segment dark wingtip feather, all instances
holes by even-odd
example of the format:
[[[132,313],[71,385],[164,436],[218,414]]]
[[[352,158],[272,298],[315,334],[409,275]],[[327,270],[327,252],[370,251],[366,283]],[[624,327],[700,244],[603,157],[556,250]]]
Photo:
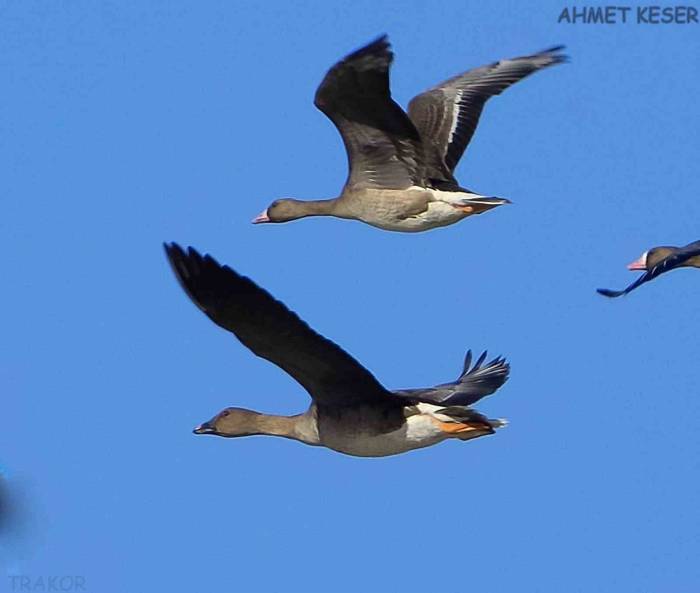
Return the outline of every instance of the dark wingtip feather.
[[[452,386],[453,392],[441,402],[447,405],[471,405],[483,397],[492,394],[504,384],[508,379],[510,371],[510,366],[506,359],[500,356],[495,358],[483,365],[487,355],[485,350],[471,369],[467,369]]]
[[[163,245],[166,255],[169,261],[177,272],[178,267],[178,263],[183,263],[185,259],[187,259],[188,255],[184,249],[178,244],[174,242],[168,243],[164,241]],[[193,249],[190,246],[189,250]]]
[[[374,40],[351,53],[346,56],[343,60],[344,63],[360,61],[371,56],[376,57],[384,57],[389,63],[393,57],[393,53],[391,52],[390,45],[387,34],[382,34]]]
[[[184,263],[185,253],[181,246],[174,242],[168,243],[164,241],[163,245],[167,258],[173,271],[178,279],[178,280],[182,281],[181,277],[182,273],[185,268]]]
[[[610,298],[616,298],[621,296],[625,294],[625,291],[617,291],[609,289],[597,289],[597,293],[603,296]]]
[[[313,103],[326,114],[333,111],[338,104],[346,104],[349,95],[368,93],[372,96],[380,96],[389,95],[388,78],[388,71],[393,60],[393,56],[387,34],[383,34],[374,40],[350,53],[332,66],[317,89]]]
[[[163,242],[162,245],[168,259],[170,259],[171,255],[171,253],[175,252],[177,250],[181,250],[181,249],[177,243],[173,242],[167,243],[169,242]]]
[[[471,365],[472,356],[472,352],[470,348],[466,353],[463,365],[462,375],[464,375],[468,372]]]
[[[559,44],[546,49],[541,52],[542,53],[554,53],[562,51],[567,47],[563,44]]]
[[[465,360],[465,369],[456,381],[439,385],[432,388],[401,390],[393,393],[412,400],[444,406],[470,406],[486,396],[494,393],[507,381],[510,371],[510,364],[500,355],[483,366],[475,365],[469,369],[472,353],[468,350]],[[478,365],[482,365],[487,353],[483,353],[479,358]]]
[[[194,248],[190,246],[185,249],[176,243],[164,243],[166,255],[172,270],[179,284],[195,305],[201,310],[209,315],[206,304],[202,299],[202,282],[197,281],[205,267],[209,267],[210,273],[214,267],[217,271],[222,267],[210,256],[204,257]],[[215,273],[210,279],[216,277]]]
[[[559,52],[563,52],[566,48],[566,46],[562,44],[553,46],[540,52],[542,54],[552,54],[552,58],[563,59],[569,60],[569,56]]]
[[[390,44],[387,33],[382,33],[373,41],[366,45],[363,49],[375,48],[380,49],[388,49],[390,46]]]
[[[554,65],[563,63],[567,63],[571,61],[570,56],[559,52],[563,51],[567,46],[563,45],[557,45],[541,51],[529,57],[534,58],[546,56],[550,60],[547,65]]]

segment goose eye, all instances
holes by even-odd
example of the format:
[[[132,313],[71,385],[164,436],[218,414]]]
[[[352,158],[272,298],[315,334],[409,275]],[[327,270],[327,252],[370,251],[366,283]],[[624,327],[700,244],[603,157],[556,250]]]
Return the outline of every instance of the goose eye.
[[[229,415],[229,411],[224,411],[221,413],[221,417],[225,417]]]

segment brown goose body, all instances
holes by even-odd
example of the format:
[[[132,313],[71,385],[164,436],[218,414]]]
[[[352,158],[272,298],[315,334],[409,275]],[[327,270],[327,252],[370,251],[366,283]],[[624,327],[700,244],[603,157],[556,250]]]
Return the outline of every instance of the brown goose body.
[[[351,455],[369,457],[392,455],[432,445],[449,438],[466,440],[490,434],[503,425],[503,421],[489,419],[471,408],[472,404],[497,390],[508,378],[509,366],[503,359],[497,358],[484,365],[486,352],[472,365],[471,353],[467,353],[462,374],[456,381],[427,388],[389,391],[383,387],[371,373],[337,345],[316,333],[295,314],[250,280],[219,264],[209,256],[202,256],[191,248],[186,252],[174,244],[166,245],[166,253],[181,285],[196,305],[216,324],[231,332],[255,354],[276,364],[300,383],[313,399],[305,413],[293,416],[277,416],[239,408],[227,408],[196,428],[195,433],[231,437],[258,435],[280,436],[312,445],[318,445]]]
[[[387,38],[383,36],[340,61],[329,70],[316,93],[315,104],[335,125],[344,141],[349,163],[349,175],[342,192],[336,199],[303,201],[289,198],[275,200],[253,223],[284,222],[312,216],[330,216],[358,220],[382,229],[403,232],[418,232],[450,224],[509,202],[505,199],[482,195],[460,187],[454,176],[454,170],[472,137],[486,101],[532,73],[566,60],[557,47],[532,55],[506,60],[471,70],[444,82],[414,98],[410,103],[407,114],[391,97],[389,86],[389,70],[393,57]]]
[[[283,217],[292,216],[296,219],[311,216],[331,216],[347,219],[355,219],[384,230],[404,232],[418,232],[452,224],[468,216],[481,213],[496,206],[488,201],[481,203],[473,200],[468,206],[457,207],[441,198],[447,192],[417,187],[411,187],[404,190],[366,188],[346,191],[340,198],[328,200],[308,201],[288,199],[278,211],[278,215]],[[447,199],[462,200],[458,192],[450,192]]]
[[[626,295],[640,286],[654,279],[660,275],[677,268],[687,267],[700,268],[700,241],[696,241],[683,247],[667,246],[654,247],[646,251],[636,260],[628,265],[628,269],[634,271],[641,271],[645,273],[626,288],[622,290],[598,289],[598,293],[607,297],[614,298]]]

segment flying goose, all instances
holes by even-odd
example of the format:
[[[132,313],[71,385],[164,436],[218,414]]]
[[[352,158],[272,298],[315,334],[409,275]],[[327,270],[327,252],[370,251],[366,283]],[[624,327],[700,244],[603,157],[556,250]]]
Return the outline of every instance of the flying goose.
[[[683,247],[663,246],[655,247],[643,253],[640,258],[627,266],[629,270],[646,272],[624,290],[597,289],[598,293],[606,297],[615,298],[625,295],[647,282],[668,271],[681,267],[691,267],[700,268],[700,241],[696,241]]]
[[[309,216],[330,216],[359,220],[385,230],[408,232],[417,232],[451,224],[473,214],[479,214],[510,201],[505,199],[481,195],[461,187],[454,176],[454,170],[471,139],[486,101],[518,81],[539,70],[566,60],[559,46],[528,56],[504,60],[460,74],[415,97],[410,103],[407,114],[392,100],[389,87],[389,70],[393,57],[386,35],[342,59],[329,70],[317,91],[314,103],[336,126],[344,142],[349,161],[349,174],[341,195],[335,199],[303,201],[290,198],[278,199],[254,219],[254,223],[285,222]]]
[[[388,456],[432,445],[449,438],[467,440],[491,434],[506,422],[489,419],[469,406],[497,390],[508,378],[509,364],[501,357],[484,364],[486,353],[482,354],[473,366],[471,352],[467,353],[462,373],[456,381],[429,388],[389,391],[365,368],[336,344],[318,334],[284,305],[249,279],[218,263],[209,255],[201,256],[192,246],[186,251],[176,244],[165,244],[166,254],[181,285],[194,303],[216,324],[234,334],[240,342],[255,354],[277,365],[294,378],[311,395],[312,403],[306,412],[291,417],[270,415],[235,407],[227,408],[194,429],[194,433],[231,437],[254,435],[274,435],[328,448],[350,455],[368,457]]]

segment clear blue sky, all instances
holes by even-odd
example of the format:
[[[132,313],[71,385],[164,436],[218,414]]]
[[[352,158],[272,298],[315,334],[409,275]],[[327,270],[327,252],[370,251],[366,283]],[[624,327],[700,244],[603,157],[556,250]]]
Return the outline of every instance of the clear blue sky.
[[[651,246],[700,240],[698,25],[557,25],[563,3],[449,2],[47,2],[0,1],[0,248],[2,252],[0,388],[3,398],[0,462],[13,495],[16,518],[0,537],[3,587],[9,575],[82,575],[88,592],[106,593],[213,590],[247,593],[353,593],[359,591],[517,591],[688,592],[700,582],[700,415],[698,345],[700,273],[676,271],[615,302],[595,295],[596,286],[622,287],[634,277],[623,266]],[[255,357],[193,307],[176,283],[160,249],[163,240],[192,244],[249,275],[368,366],[390,388],[425,386],[455,378],[466,348],[506,355],[512,364],[511,380],[479,409],[512,422],[495,436],[468,443],[451,442],[393,458],[366,461],[272,437],[229,440],[194,436],[190,429],[229,404],[288,414],[306,409],[308,397],[283,371]],[[515,204],[421,236],[392,234],[356,223],[325,218],[258,227],[248,222],[276,196],[325,197],[336,196],[346,176],[346,156],[333,125],[311,105],[316,86],[333,61],[385,31],[397,52],[391,87],[401,105],[429,86],[470,67],[565,43],[572,63],[536,74],[487,104],[479,129],[457,172],[461,183],[475,191],[510,198]]]

